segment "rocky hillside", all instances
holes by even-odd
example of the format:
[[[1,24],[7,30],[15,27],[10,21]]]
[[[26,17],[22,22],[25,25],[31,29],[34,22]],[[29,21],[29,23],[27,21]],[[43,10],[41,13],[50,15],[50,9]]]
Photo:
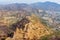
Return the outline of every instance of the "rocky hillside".
[[[60,11],[59,13],[60,9],[60,4],[58,4],[50,2],[45,2],[43,3],[40,2],[31,4],[20,3],[22,4],[16,3],[5,5],[0,5],[0,40],[60,40]]]
[[[25,19],[23,20],[23,23],[22,23],[23,25],[20,24],[21,22],[19,24],[21,25],[19,27],[20,27],[20,29],[18,28],[18,25],[16,26],[16,31],[14,32],[14,35],[13,38],[7,38],[6,40],[39,40],[43,36],[52,34],[54,32],[50,28],[42,24],[40,21],[40,19],[37,17],[35,15],[29,16],[26,17],[27,19]],[[21,28],[21,26],[23,27],[23,25],[24,25],[24,29]],[[27,21],[26,20],[29,20],[29,22],[28,23],[26,23]],[[25,25],[23,23],[26,23]],[[25,20],[25,21],[24,20]],[[26,21],[26,22],[25,22]]]

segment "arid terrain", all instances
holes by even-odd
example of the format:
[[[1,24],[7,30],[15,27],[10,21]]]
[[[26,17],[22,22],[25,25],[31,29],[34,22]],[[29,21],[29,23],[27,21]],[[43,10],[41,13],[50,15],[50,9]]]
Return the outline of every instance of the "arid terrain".
[[[28,4],[23,3],[19,4],[20,3],[16,3],[5,5],[0,5],[0,40],[60,40],[60,4],[50,2],[38,3],[40,2],[36,3]],[[57,9],[56,7],[57,5]]]

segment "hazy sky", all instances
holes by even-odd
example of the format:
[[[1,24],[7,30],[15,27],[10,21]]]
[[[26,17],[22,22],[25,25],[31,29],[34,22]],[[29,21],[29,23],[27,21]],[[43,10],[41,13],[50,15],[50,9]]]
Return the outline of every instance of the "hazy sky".
[[[30,3],[39,2],[43,2],[48,1],[58,3],[60,4],[60,0],[0,0],[0,4],[4,4],[11,3]]]

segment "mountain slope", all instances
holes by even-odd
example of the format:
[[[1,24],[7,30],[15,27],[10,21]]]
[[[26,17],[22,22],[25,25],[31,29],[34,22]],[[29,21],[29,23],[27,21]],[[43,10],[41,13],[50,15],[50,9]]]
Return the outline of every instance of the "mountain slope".
[[[53,33],[53,31],[47,27],[42,24],[38,18],[34,15],[30,16],[27,16],[27,17],[30,22],[25,25],[24,29],[20,29],[16,28],[16,32],[14,32],[14,34],[13,38],[7,38],[7,40],[11,39],[12,40],[35,40],[33,39],[37,40],[41,38],[40,37],[47,35],[49,35]],[[23,25],[22,24],[22,26],[23,26]],[[17,27],[18,27],[18,26],[17,25]]]

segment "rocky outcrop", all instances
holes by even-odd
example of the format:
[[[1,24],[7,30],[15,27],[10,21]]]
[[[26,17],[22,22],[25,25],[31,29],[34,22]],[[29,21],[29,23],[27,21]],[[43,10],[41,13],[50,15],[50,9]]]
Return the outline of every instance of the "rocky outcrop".
[[[9,38],[12,40],[39,40],[40,38],[41,37],[47,35],[49,35],[53,33],[53,31],[49,29],[49,28],[45,26],[40,22],[39,18],[34,15],[30,16],[27,16],[27,19],[30,21],[24,25],[24,31],[21,27],[20,30],[17,25],[16,28],[17,26],[15,33],[14,31],[14,35],[13,38]],[[24,23],[25,23],[25,21],[21,21]],[[19,25],[21,23],[20,21]],[[23,26],[23,25],[22,24],[22,26]]]
[[[14,36],[11,34],[13,34],[12,29],[11,31],[8,27],[4,26],[0,26],[0,40],[4,40],[9,37],[10,37]]]

